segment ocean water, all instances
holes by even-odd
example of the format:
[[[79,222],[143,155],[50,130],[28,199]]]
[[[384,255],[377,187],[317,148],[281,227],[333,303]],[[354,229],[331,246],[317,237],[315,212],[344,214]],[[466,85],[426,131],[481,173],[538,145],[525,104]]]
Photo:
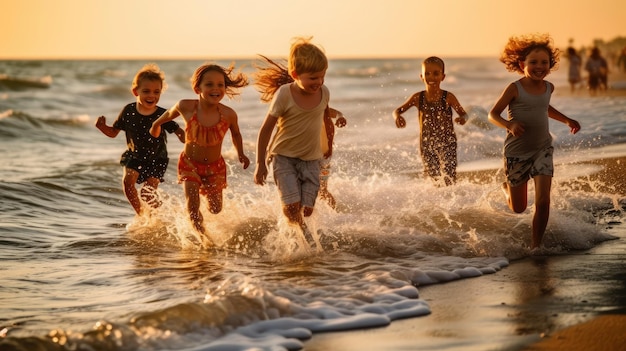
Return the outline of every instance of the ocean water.
[[[407,128],[396,129],[391,112],[424,85],[419,79],[420,59],[331,60],[326,79],[333,107],[345,113],[349,125],[336,131],[335,150],[329,187],[339,203],[335,212],[320,200],[308,224],[318,235],[324,250],[310,251],[299,248],[297,234],[284,223],[275,187],[271,181],[264,188],[253,184],[253,166],[243,171],[228,136],[222,152],[229,166],[224,208],[218,216],[205,212],[205,223],[218,249],[204,248],[188,222],[181,185],[176,183],[176,159],[183,146],[174,136],[169,138],[170,165],[159,191],[164,203],[150,218],[136,218],[121,189],[122,169],[117,162],[126,145],[123,134],[112,140],[94,128],[95,118],[105,114],[110,125],[124,105],[135,100],[130,91],[131,78],[148,61],[0,61],[0,349],[99,350],[297,350],[315,333],[386,326],[401,318],[419,318],[432,312],[427,303],[419,298],[420,287],[500,272],[514,260],[528,256],[532,202],[524,214],[513,214],[507,209],[500,188],[503,176],[498,170],[504,131],[488,124],[487,113],[506,85],[519,77],[506,71],[496,58],[447,58],[446,78],[441,87],[454,93],[469,113],[469,123],[457,127],[459,171],[489,170],[488,176],[480,181],[463,178],[455,186],[438,188],[421,175],[416,110],[406,112]],[[596,166],[575,164],[579,161],[626,155],[626,98],[568,93],[565,67],[548,77],[557,87],[551,104],[583,125],[578,135],[570,135],[567,126],[550,121],[554,137],[556,170],[552,194],[552,211],[542,255],[566,255],[614,239],[606,227],[624,220],[624,195],[599,191],[601,185],[588,180],[588,187],[574,187],[563,181],[598,170]],[[239,99],[222,101],[238,112],[247,156],[253,161],[257,133],[268,109],[252,86],[244,88]],[[188,79],[201,61],[156,61],[166,74],[167,87],[158,105],[168,108],[181,98],[194,98]],[[252,60],[235,60],[247,74],[253,71]]]

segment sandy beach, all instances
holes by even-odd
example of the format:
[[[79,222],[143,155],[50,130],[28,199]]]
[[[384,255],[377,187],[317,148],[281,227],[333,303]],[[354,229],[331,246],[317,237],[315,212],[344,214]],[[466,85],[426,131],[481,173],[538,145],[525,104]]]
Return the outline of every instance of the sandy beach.
[[[305,344],[305,351],[340,350],[344,351],[413,350],[545,350],[594,350],[617,351],[626,349],[626,224],[610,222],[608,231],[617,239],[607,241],[587,251],[573,252],[560,256],[537,256],[511,262],[509,266],[494,274],[437,285],[419,287],[420,297],[430,304],[432,313],[424,317],[395,321],[383,328],[335,333],[317,334]],[[626,157],[601,159],[583,162],[603,166],[598,172],[588,175],[589,179],[599,180],[622,199],[626,193],[623,177],[626,172]],[[494,170],[467,173],[460,176],[478,180],[483,177],[493,177]],[[567,182],[578,182],[576,178]]]

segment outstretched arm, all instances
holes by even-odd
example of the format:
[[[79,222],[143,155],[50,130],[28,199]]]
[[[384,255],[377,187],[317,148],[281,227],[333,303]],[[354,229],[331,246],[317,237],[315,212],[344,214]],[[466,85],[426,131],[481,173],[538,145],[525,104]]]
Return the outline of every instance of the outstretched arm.
[[[161,115],[158,119],[154,121],[150,129],[150,133],[153,137],[158,138],[161,133],[161,125],[165,123],[174,119],[180,115],[179,108],[180,101],[177,104]]]
[[[243,148],[243,140],[238,123],[238,119],[236,114],[234,110],[232,115],[230,118],[230,129],[232,141],[237,151],[239,162],[243,164],[243,168],[247,169],[250,163],[249,158],[245,154]]]
[[[454,119],[455,122],[461,125],[465,124],[468,118],[467,119],[467,114],[466,112],[459,102],[455,95],[451,93],[449,93],[447,99],[448,104],[455,110],[458,115],[458,117]]]
[[[414,94],[405,101],[405,103],[393,111],[393,115],[395,122],[397,128],[404,128],[406,125],[406,121],[401,115],[413,106],[417,106],[417,101],[419,93]]]
[[[105,116],[101,116],[97,118],[95,126],[99,129],[102,133],[111,138],[114,138],[119,134],[120,130],[107,125],[106,122],[106,118]]]
[[[563,114],[550,105],[549,104],[548,111],[548,116],[553,119],[565,124],[569,127],[572,134],[576,134],[581,128],[579,122],[568,117]]]

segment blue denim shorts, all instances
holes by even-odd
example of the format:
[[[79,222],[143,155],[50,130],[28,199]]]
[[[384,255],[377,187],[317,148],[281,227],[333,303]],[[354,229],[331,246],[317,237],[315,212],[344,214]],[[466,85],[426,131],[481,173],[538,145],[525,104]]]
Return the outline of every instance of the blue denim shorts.
[[[320,160],[305,161],[298,158],[293,158],[280,155],[274,155],[272,160],[273,174],[274,179],[279,191],[282,203],[286,205],[297,203],[307,207],[314,207],[320,185],[319,179],[320,177]]]

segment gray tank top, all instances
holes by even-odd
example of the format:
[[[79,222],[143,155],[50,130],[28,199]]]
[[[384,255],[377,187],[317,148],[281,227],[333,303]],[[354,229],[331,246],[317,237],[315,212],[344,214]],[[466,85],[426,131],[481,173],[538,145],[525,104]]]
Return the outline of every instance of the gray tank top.
[[[550,84],[545,80],[546,92],[540,95],[533,95],[526,92],[518,79],[515,83],[518,91],[518,97],[509,104],[508,111],[508,116],[509,120],[519,121],[524,125],[525,133],[519,137],[514,137],[511,133],[507,133],[504,145],[504,155],[507,157],[515,157],[525,159],[530,158],[540,151],[552,145],[552,138],[549,132],[549,125],[548,110],[551,94]]]

